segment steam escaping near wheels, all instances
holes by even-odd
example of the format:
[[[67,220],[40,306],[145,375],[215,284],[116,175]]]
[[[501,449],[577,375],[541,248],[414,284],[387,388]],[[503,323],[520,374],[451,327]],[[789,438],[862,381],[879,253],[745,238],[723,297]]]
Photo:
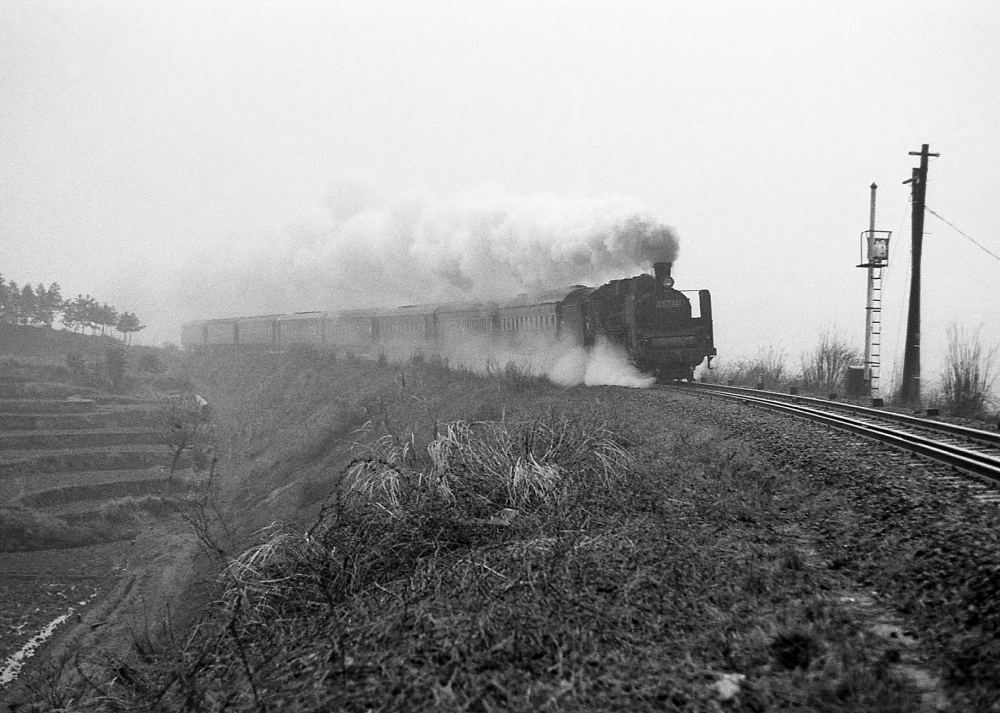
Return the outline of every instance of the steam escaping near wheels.
[[[657,378],[642,373],[630,361],[625,349],[601,338],[590,350],[574,346],[555,362],[548,374],[550,380],[562,386],[584,385],[588,386],[609,385],[623,386],[633,388],[648,388],[655,384]]]

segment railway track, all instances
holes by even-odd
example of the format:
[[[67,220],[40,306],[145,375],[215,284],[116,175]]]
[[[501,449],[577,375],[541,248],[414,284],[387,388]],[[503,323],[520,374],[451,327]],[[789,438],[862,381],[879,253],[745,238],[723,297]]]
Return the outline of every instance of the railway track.
[[[946,422],[828,400],[739,387],[694,383],[667,385],[663,388],[696,393],[743,402],[819,423],[886,444],[901,450],[919,455],[950,467],[950,472],[933,474],[957,487],[969,487],[977,500],[1000,506],[1000,433],[970,428]]]

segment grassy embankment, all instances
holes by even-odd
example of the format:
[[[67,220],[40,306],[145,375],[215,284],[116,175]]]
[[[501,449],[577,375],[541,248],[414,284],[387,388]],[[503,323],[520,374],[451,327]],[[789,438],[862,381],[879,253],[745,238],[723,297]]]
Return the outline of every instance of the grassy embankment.
[[[919,694],[891,672],[891,654],[861,631],[855,612],[839,598],[844,577],[819,567],[805,540],[789,536],[807,507],[838,508],[838,496],[819,484],[781,476],[766,459],[713,427],[690,421],[683,407],[636,401],[619,389],[559,389],[514,371],[487,378],[422,365],[400,369],[340,362],[302,351],[282,364],[260,365],[233,357],[194,365],[204,391],[212,391],[219,442],[231,449],[231,466],[221,471],[222,519],[203,519],[203,539],[226,559],[217,601],[190,635],[142,652],[144,660],[94,693],[93,706],[110,709],[235,710],[716,710],[723,700],[751,711],[786,705],[798,709],[908,711],[919,706]],[[244,534],[266,524],[250,542]]]

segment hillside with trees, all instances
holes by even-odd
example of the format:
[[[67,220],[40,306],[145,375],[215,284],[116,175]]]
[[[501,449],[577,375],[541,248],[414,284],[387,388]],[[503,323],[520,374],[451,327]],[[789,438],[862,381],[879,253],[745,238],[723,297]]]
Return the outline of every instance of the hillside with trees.
[[[72,299],[63,299],[59,283],[53,282],[47,287],[40,283],[33,287],[29,282],[21,285],[12,280],[8,282],[0,274],[0,323],[21,326],[52,328],[57,319],[68,331],[111,337],[116,330],[123,341],[130,344],[134,334],[145,328],[136,315],[127,311],[120,311],[112,305],[100,302],[90,295],[78,295]]]

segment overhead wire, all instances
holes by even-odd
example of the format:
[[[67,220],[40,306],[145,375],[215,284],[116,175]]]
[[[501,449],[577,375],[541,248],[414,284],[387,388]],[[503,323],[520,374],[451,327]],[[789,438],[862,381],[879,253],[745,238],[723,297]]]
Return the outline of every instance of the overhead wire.
[[[951,222],[930,208],[925,205],[925,210],[933,215],[951,227],[957,232],[995,259],[1000,261],[1000,256],[997,255],[960,229]]]
[[[938,143],[945,143],[945,151],[950,152],[979,137],[983,132],[1000,127],[1000,117],[995,110],[1000,107],[1000,99],[996,99],[979,112],[960,121],[949,130],[940,135]],[[987,248],[939,214],[925,206],[925,210],[947,224],[978,247],[995,259],[1000,260],[1000,256]],[[985,196],[990,194],[986,188],[977,184],[970,185],[967,176],[965,189],[978,188],[980,193]]]

